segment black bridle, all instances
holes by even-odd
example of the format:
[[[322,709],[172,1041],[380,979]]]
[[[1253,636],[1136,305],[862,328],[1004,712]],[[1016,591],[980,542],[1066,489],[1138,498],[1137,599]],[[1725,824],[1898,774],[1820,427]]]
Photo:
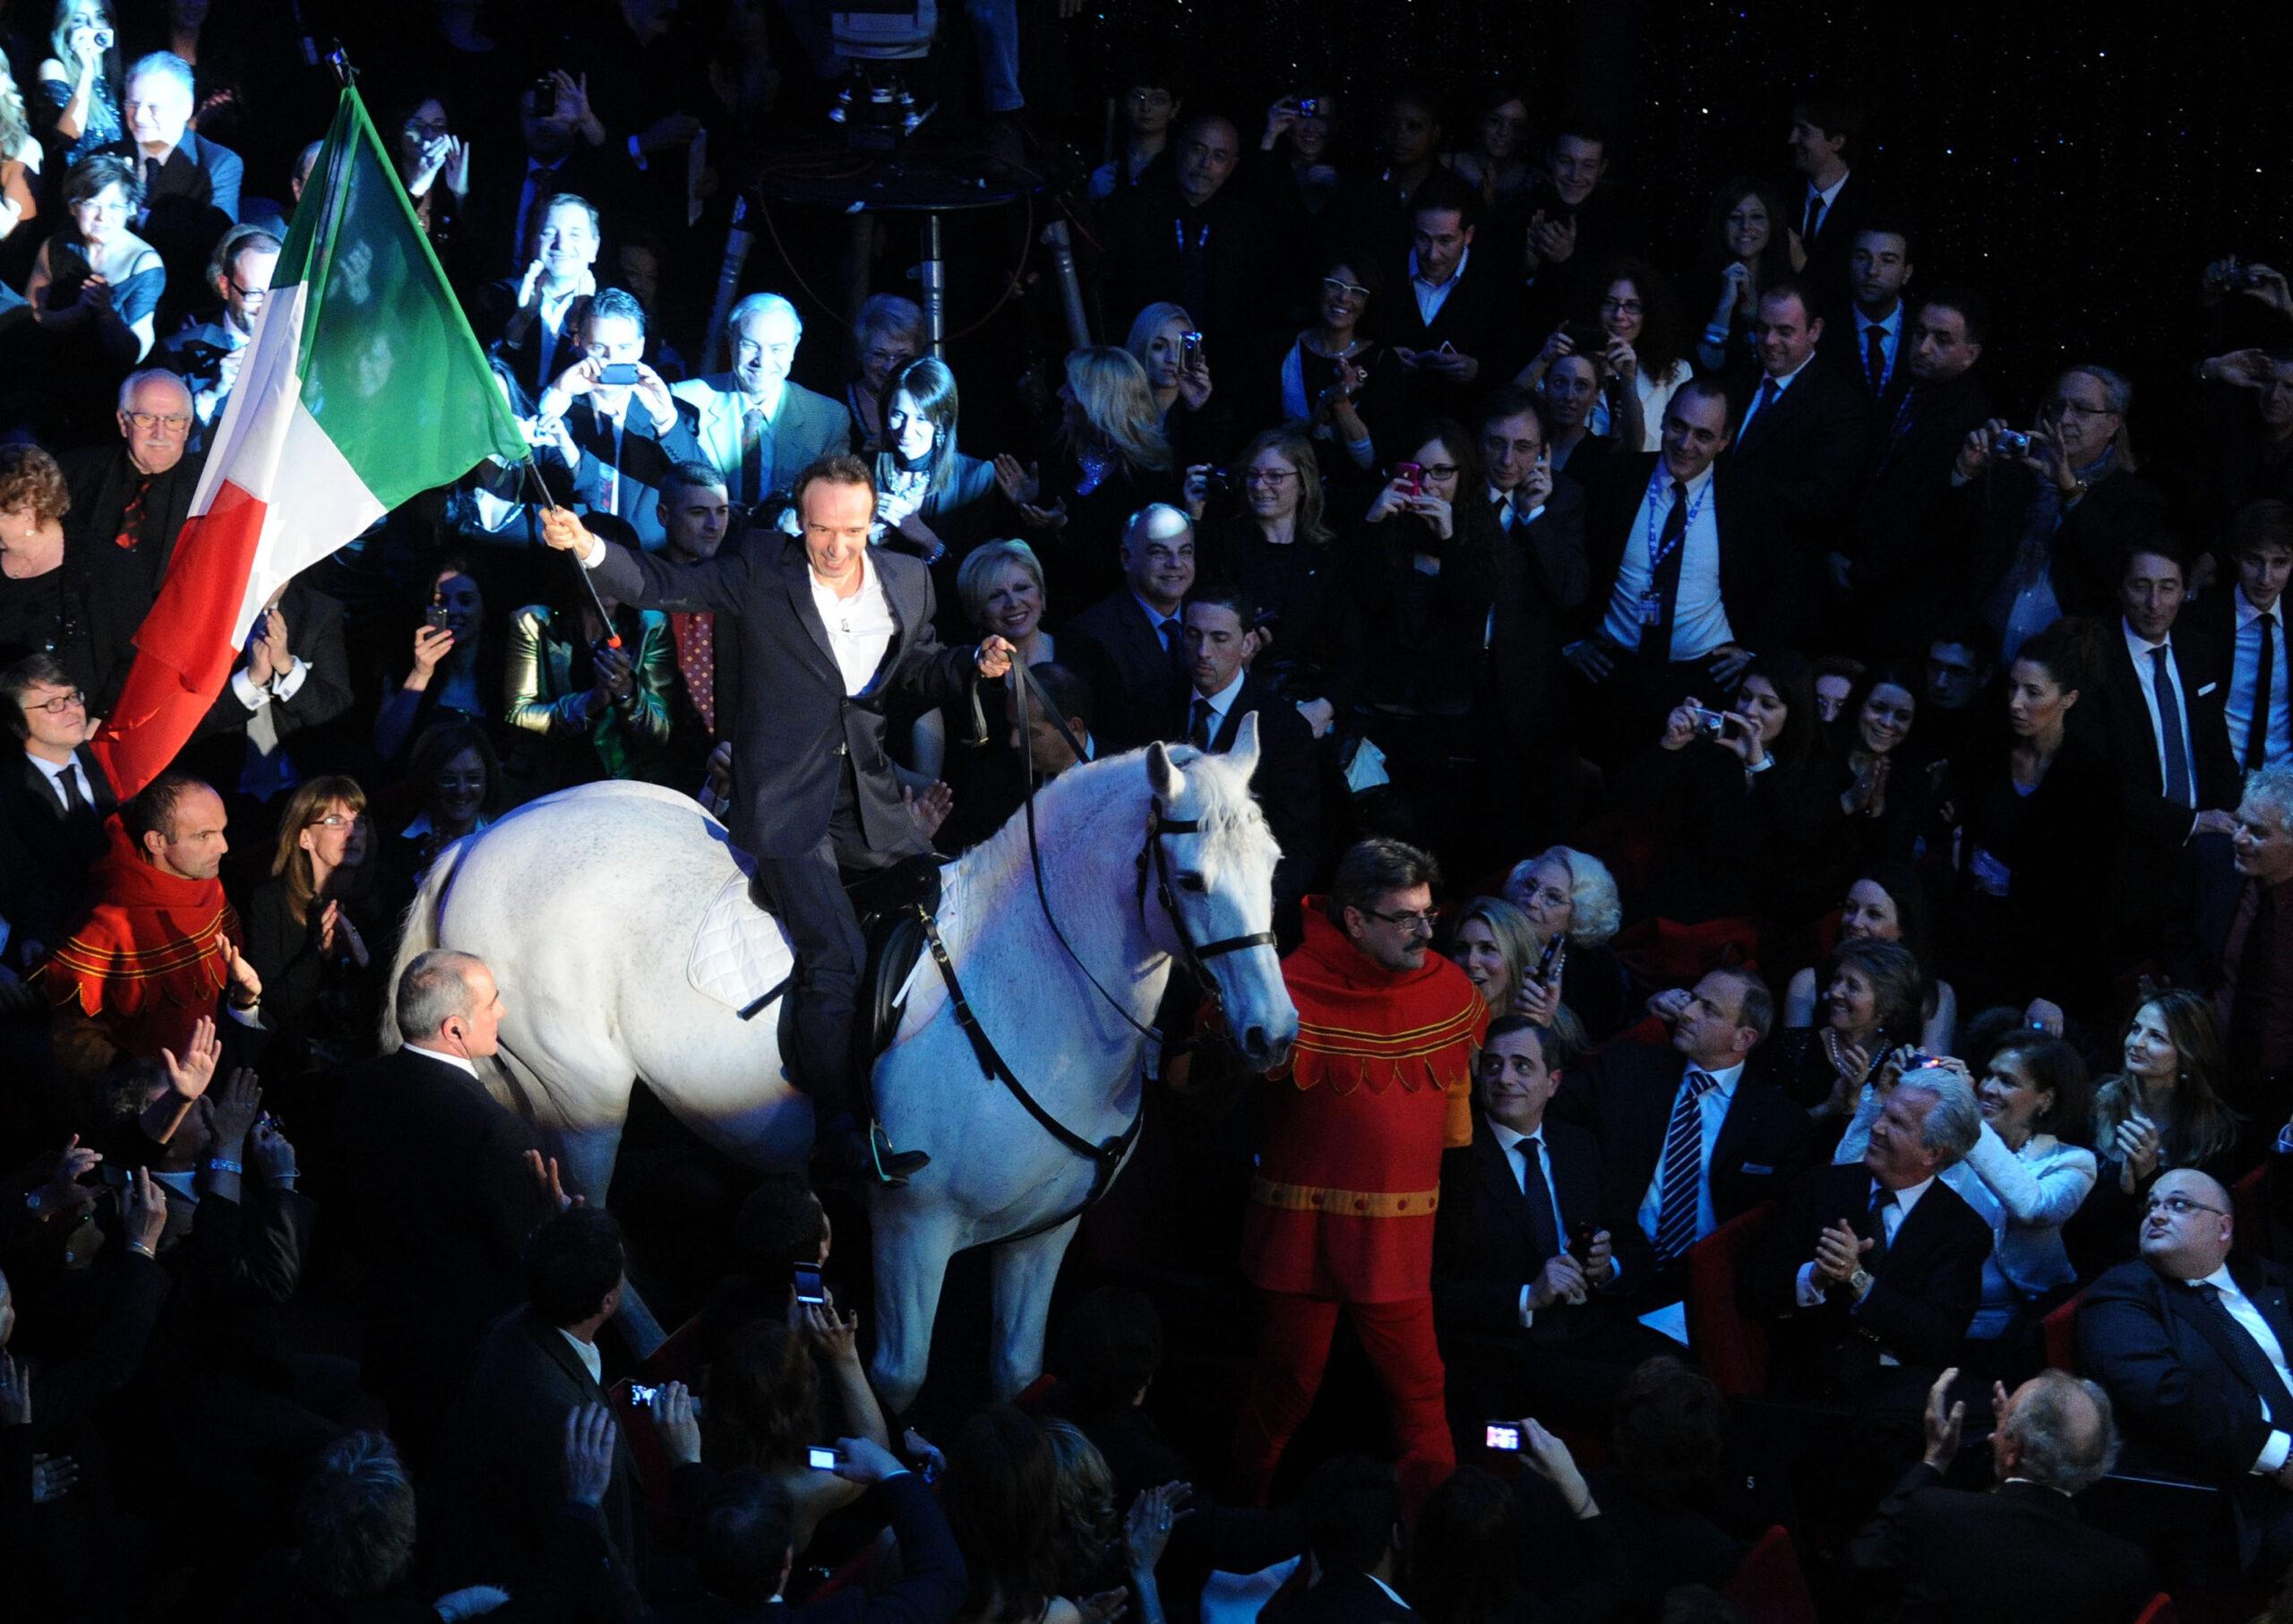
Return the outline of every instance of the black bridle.
[[[1145,1099],[1121,1132],[1096,1145],[1061,1122],[1021,1082],[988,1037],[966,997],[933,915],[917,908],[929,950],[948,989],[952,1011],[984,1075],[1001,1083],[1055,1141],[1093,1164],[1093,1185],[1078,1207],[1002,1239],[1001,1244],[1032,1238],[1080,1216],[1104,1195],[1143,1127]],[[1144,922],[1148,867],[1153,869],[1157,898],[1179,942],[1179,956],[1223,1009],[1223,1000],[1206,962],[1223,954],[1275,944],[1270,931],[1195,943],[1172,884],[1164,837],[1201,833],[1200,821],[1165,818],[1159,803],[1150,802],[1146,838],[1137,856],[1138,903]],[[1035,889],[1044,918],[1063,950],[1110,1008],[1144,1038],[1159,1038],[1157,1030],[1138,1021],[1105,987],[1073,948],[1052,912],[1043,872],[1035,812],[1035,788],[1027,746],[1031,725],[1030,697],[1039,701],[1060,736],[1080,763],[1087,754],[1023,661],[1015,657],[1011,668],[1021,769],[1028,785],[1023,808]]]

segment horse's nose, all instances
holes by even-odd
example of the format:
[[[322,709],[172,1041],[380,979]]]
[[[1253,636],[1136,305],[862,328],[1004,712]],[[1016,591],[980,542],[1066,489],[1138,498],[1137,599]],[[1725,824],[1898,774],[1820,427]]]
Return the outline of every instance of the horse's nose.
[[[1286,1036],[1277,1038],[1270,1035],[1265,1027],[1253,1025],[1243,1035],[1242,1048],[1244,1055],[1253,1069],[1261,1071],[1271,1070],[1287,1058],[1292,1041]]]

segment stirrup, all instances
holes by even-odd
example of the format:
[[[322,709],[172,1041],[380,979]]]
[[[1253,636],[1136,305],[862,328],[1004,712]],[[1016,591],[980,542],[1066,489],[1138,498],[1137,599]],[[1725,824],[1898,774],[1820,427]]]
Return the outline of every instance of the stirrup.
[[[868,1146],[876,1177],[880,1183],[889,1187],[904,1187],[914,1174],[930,1164],[930,1156],[919,1150],[900,1151],[894,1148],[887,1132],[880,1121],[872,1118],[868,1130]]]

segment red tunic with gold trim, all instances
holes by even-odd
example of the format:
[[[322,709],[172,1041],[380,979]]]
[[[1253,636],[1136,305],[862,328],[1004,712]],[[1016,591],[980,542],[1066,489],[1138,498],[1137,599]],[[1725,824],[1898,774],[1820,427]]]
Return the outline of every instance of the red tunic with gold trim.
[[[1300,1033],[1288,1070],[1267,1080],[1266,1140],[1245,1223],[1242,1265],[1249,1279],[1265,1290],[1367,1302],[1398,1301],[1428,1293],[1441,1152],[1470,1143],[1472,1061],[1489,1018],[1485,1001],[1453,962],[1433,952],[1416,971],[1389,972],[1361,953],[1310,898],[1304,899],[1304,942],[1283,961],[1285,983],[1300,1017]]]
[[[54,948],[37,973],[53,1005],[92,1018],[118,1048],[138,1057],[155,1057],[163,1046],[181,1055],[200,1017],[218,1015],[219,1000],[230,978],[224,942],[241,943],[240,924],[218,880],[190,881],[163,872],[136,852],[116,815],[107,823],[108,846],[90,871],[90,888],[99,899],[66,941]]]

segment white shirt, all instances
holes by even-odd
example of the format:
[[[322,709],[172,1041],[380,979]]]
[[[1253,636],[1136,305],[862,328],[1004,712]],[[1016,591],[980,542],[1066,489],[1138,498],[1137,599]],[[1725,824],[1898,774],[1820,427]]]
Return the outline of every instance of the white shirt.
[[[1533,522],[1546,510],[1544,503],[1524,510],[1521,505],[1519,490],[1507,492],[1490,485],[1486,487],[1488,502],[1493,509],[1501,502],[1504,505],[1497,513],[1500,527],[1508,532]]]
[[[2220,1303],[2251,1337],[2266,1356],[2289,1390],[2293,1390],[2293,1367],[2289,1367],[2286,1352],[2265,1319],[2234,1280],[2225,1265],[2203,1279],[2186,1282],[2192,1288],[2208,1284],[2217,1288]],[[2273,1429],[2253,1468],[2254,1474],[2272,1474],[2281,1468],[2293,1447],[2293,1437],[2280,1424]],[[2293,1424],[2293,1419],[2269,1415],[2265,1398],[2263,1402],[2263,1419],[2274,1423]]]
[[[1489,1124],[1500,1148],[1504,1151],[1508,1170],[1525,1198],[1527,1194],[1523,1147],[1537,1156],[1553,1218],[1556,1235],[1565,1239],[1568,1230],[1558,1199],[1557,1186],[1548,1144],[1543,1138],[1542,1125],[1527,1136],[1491,1119]],[[1529,1304],[1533,1284],[1522,1285],[1518,1301],[1519,1321],[1524,1329],[1533,1324],[1534,1310]]]
[[[1716,509],[1710,498],[1713,470],[1709,467],[1686,485],[1689,516],[1681,546],[1682,557],[1669,657],[1674,661],[1696,659],[1735,640],[1722,597]],[[1643,631],[1639,613],[1640,597],[1653,581],[1651,535],[1661,536],[1671,503],[1670,479],[1659,464],[1658,474],[1663,484],[1653,484],[1636,512],[1627,537],[1602,631],[1621,648],[1637,650]]]
[[[1894,375],[1899,354],[1904,306],[1899,299],[1895,307],[1886,317],[1876,320],[1866,316],[1859,308],[1855,313],[1855,365],[1868,375],[1868,331],[1876,328],[1881,333],[1882,373],[1880,386],[1883,391]]]
[[[1134,601],[1148,620],[1159,642],[1164,640],[1166,649],[1171,646],[1171,640],[1164,638],[1163,630],[1166,625],[1172,628],[1178,649],[1182,652],[1184,648],[1182,618],[1177,614],[1166,615],[1133,592]]]
[[[95,804],[93,787],[84,769],[79,763],[75,754],[61,762],[56,762],[26,750],[27,758],[45,777],[60,809],[69,807],[69,796],[62,779],[67,772],[74,778],[88,806],[92,809]]]
[[[1447,280],[1438,284],[1428,281],[1419,273],[1417,254],[1413,247],[1408,262],[1412,290],[1415,297],[1422,322],[1430,328],[1438,316],[1439,310],[1464,272],[1470,259],[1470,247],[1466,246],[1461,253],[1456,268]]]
[[[1892,1246],[1902,1224],[1920,1199],[1936,1181],[1934,1175],[1919,1183],[1894,1191],[1894,1199],[1878,1209],[1885,1245]],[[1797,1277],[1797,1298],[1800,1307],[1812,1308],[1820,1305],[1825,1296],[1825,1286],[1813,1279],[1813,1261],[1802,1265]],[[1900,1362],[1894,1355],[1883,1353],[1879,1362],[1885,1365],[1894,1365]]]
[[[2289,671],[2284,606],[2281,599],[2265,614],[2248,604],[2240,583],[2234,590],[2235,630],[2233,672],[2226,707],[2232,755],[2242,766],[2253,711],[2258,673],[2261,635],[2258,623],[2265,617],[2273,623],[2273,649],[2265,765],[2275,768],[2293,759],[2293,694],[2289,694]]]
[[[1234,677],[1216,693],[1205,695],[1197,691],[1190,695],[1187,719],[1190,735],[1196,702],[1207,701],[1211,709],[1207,735],[1214,742],[1224,727],[1225,719],[1247,678],[1247,668],[1238,669]]]
[[[2122,617],[2122,632],[2149,717],[2152,744],[2159,772],[2161,794],[2165,793],[2167,759],[2163,722],[2156,690],[2155,675],[2158,668],[2151,657],[2153,649],[2169,650],[2162,668],[2176,697],[2183,759],[2188,769],[2188,805],[2194,809],[2198,799],[2198,760],[2189,733],[2190,696],[2185,692],[2177,661],[2171,657],[2172,634],[2154,644],[2145,640]]]
[[[1745,1068],[1741,1061],[1730,1068],[1708,1071],[1716,1085],[1704,1092],[1696,1102],[1700,1116],[1701,1139],[1698,1155],[1698,1183],[1696,1238],[1701,1240],[1719,1226],[1711,1195],[1710,1169],[1717,1141]],[[1636,1214],[1639,1225],[1652,1242],[1656,1239],[1664,1190],[1664,1158],[1660,1153],[1653,1175]],[[1688,1085],[1686,1067],[1666,1113],[1667,1125],[1678,1107],[1680,1093]]]
[[[1788,374],[1775,375],[1764,374],[1759,383],[1754,386],[1755,391],[1736,432],[1735,440],[1739,445],[1760,408],[1760,386],[1768,383],[1774,384],[1773,400],[1778,401],[1815,357],[1812,349],[1808,359]]]
[[[408,1043],[402,1046],[409,1051],[459,1069],[474,1079],[482,1080],[473,1061],[466,1057]]]
[[[576,1353],[593,1382],[602,1386],[603,1367],[601,1352],[593,1342],[585,1341],[562,1328],[555,1328]]]
[[[863,552],[860,557],[861,583],[855,596],[843,597],[812,574],[808,577],[814,606],[821,618],[848,697],[867,692],[898,628],[876,572]]]
[[[537,305],[537,314],[545,334],[541,355],[542,369],[538,383],[545,390],[580,357],[571,354],[560,355],[562,325],[570,307],[580,294],[571,288],[563,295],[554,295],[542,288]]]
[[[1807,222],[1807,204],[1815,197],[1821,196],[1824,207],[1815,221],[1816,236],[1820,240],[1829,225],[1831,213],[1839,193],[1851,175],[1851,171],[1845,173],[1827,188],[1817,188],[1809,181],[1803,193],[1799,219],[1792,224],[1802,228]]]

